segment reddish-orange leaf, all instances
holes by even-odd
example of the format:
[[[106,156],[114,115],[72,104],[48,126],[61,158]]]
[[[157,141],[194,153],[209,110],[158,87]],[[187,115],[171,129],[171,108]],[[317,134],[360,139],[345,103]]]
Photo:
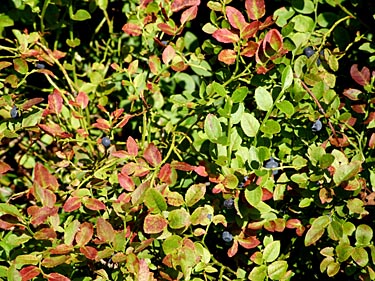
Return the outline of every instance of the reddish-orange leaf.
[[[35,184],[33,189],[31,189],[32,194],[35,196],[37,200],[41,201],[41,202],[43,206],[52,207],[55,205],[56,201],[56,196],[52,191],[45,188],[41,187],[37,184]]]
[[[363,92],[357,89],[349,88],[350,89],[346,89],[343,91],[343,95],[344,95],[351,100],[355,100],[353,101],[359,100],[359,95]]]
[[[200,4],[200,0],[174,0],[171,6],[171,10],[174,12],[177,12],[188,7],[193,6],[198,6]]]
[[[17,224],[2,220],[4,219],[4,217],[5,216],[0,217],[3,218],[3,219],[0,219],[0,229],[9,230],[13,228],[13,227],[17,225]]]
[[[266,45],[269,44],[272,49],[276,52],[280,51],[283,47],[283,42],[282,37],[279,31],[275,29],[272,29],[268,31],[264,39],[263,43],[263,47],[266,52]]]
[[[187,69],[188,67],[187,63],[186,65],[185,63],[181,56],[175,56],[173,60],[172,59],[172,64],[171,66],[172,70],[173,70],[177,72],[181,72]],[[188,104],[187,105],[188,107]]]
[[[176,53],[174,49],[171,45],[168,45],[163,51],[162,56],[162,60],[164,64],[169,64],[172,60],[175,57]]]
[[[259,46],[258,43],[251,41],[249,41],[241,51],[241,55],[244,56],[249,57],[253,57],[256,53],[258,49]]]
[[[67,55],[66,54],[65,52],[62,52],[58,50],[54,50],[52,53],[52,56],[58,60],[61,58],[63,58]]]
[[[232,27],[237,29],[242,30],[244,29],[246,25],[248,25],[243,15],[240,11],[233,7],[229,6],[227,6],[226,9],[226,14],[229,22]]]
[[[248,224],[247,228],[253,230],[258,230],[262,229],[263,226],[265,222],[263,221],[254,221],[256,222],[252,222]]]
[[[366,113],[366,104],[354,104],[356,105],[352,105],[351,107],[353,110],[354,111],[357,113],[364,114]]]
[[[255,36],[259,29],[260,23],[259,21],[254,21],[249,24],[248,23],[242,31],[241,29],[240,35],[241,33],[241,38],[246,39],[247,39],[251,38]]]
[[[212,35],[217,41],[224,43],[233,43],[238,42],[240,38],[239,37],[237,34],[225,28],[221,29],[219,29],[215,31]]]
[[[54,191],[58,190],[59,185],[57,181],[56,177],[50,174],[46,167],[45,167],[40,163],[36,163],[36,165],[34,169],[34,184],[38,184],[39,186],[44,188],[48,188]]]
[[[158,148],[152,143],[150,143],[147,147],[144,152],[143,157],[151,166],[155,167],[162,161],[162,157],[160,152]]]
[[[51,207],[53,208],[47,207],[43,207],[41,208],[36,206],[32,206],[27,209],[27,213],[31,216],[32,216],[31,223],[35,226],[37,226],[45,222],[49,216],[51,216],[57,214],[58,210],[58,208],[56,207]]]
[[[145,218],[143,226],[144,230],[145,233],[150,234],[156,234],[161,232],[167,227],[168,223],[166,219],[160,214],[152,215],[154,214],[148,214]]]
[[[161,180],[159,181],[169,184],[173,183],[171,178],[172,172],[171,165],[168,163],[167,163],[161,167],[158,177]]]
[[[135,140],[130,136],[129,136],[126,143],[127,150],[131,156],[137,156],[138,154],[138,146]]]
[[[4,174],[11,170],[13,169],[6,163],[2,161],[0,161],[0,174]]]
[[[34,238],[38,240],[52,240],[56,238],[57,236],[55,230],[51,228],[43,228],[34,233]]]
[[[102,118],[99,118],[95,121],[97,122],[91,125],[96,128],[103,130],[108,131],[109,131],[111,127],[108,121]]]
[[[144,259],[140,259],[139,261],[139,265],[138,280],[157,280],[153,278],[154,274],[150,272],[150,270],[148,264]]]
[[[79,104],[82,109],[86,108],[89,102],[89,99],[87,94],[83,92],[79,92],[79,93],[76,98],[76,102]]]
[[[135,187],[135,185],[132,179],[132,178],[125,174],[121,173],[118,174],[118,179],[121,187],[122,187],[127,191],[129,192],[134,191]]]
[[[198,6],[195,5],[186,10],[181,14],[181,18],[180,19],[181,25],[183,25],[187,22],[192,20],[196,18],[198,10]]]
[[[171,27],[171,26],[165,23],[159,23],[157,26],[160,30],[168,35],[172,36],[176,35],[177,31],[177,28],[175,26]]]
[[[372,133],[369,141],[369,144],[368,144],[371,149],[373,149],[375,146],[375,133]]]
[[[80,247],[80,252],[85,255],[85,257],[91,260],[95,260],[98,255],[98,251],[94,248],[90,246],[82,246],[84,247]]]
[[[113,241],[115,236],[115,233],[113,228],[111,224],[102,218],[100,217],[97,222],[96,229],[97,227],[97,235],[98,237],[101,241],[109,243]]]
[[[195,167],[196,166],[193,166],[187,163],[183,162],[180,162],[174,161],[171,163],[171,167],[177,170],[184,171],[193,171]]]
[[[266,201],[273,198],[273,193],[268,190],[269,189],[263,188],[262,189],[262,201]]]
[[[350,70],[351,78],[357,83],[362,86],[365,86],[369,84],[370,80],[370,72],[368,68],[367,67],[363,67],[361,71],[358,70],[358,64],[353,64]]]
[[[129,114],[125,114],[125,115],[122,119],[116,126],[116,128],[120,128],[124,127],[133,116]]]
[[[286,223],[286,227],[292,229],[296,228],[302,225],[300,220],[298,219],[289,219]]]
[[[72,137],[73,135],[64,131],[58,124],[52,123],[48,123],[50,124],[38,124],[38,125],[42,130],[51,135],[55,137],[66,138]]]
[[[48,96],[48,109],[52,112],[56,114],[58,114],[62,111],[63,99],[59,91],[58,90],[54,90],[53,93]]]
[[[48,281],[70,281],[70,279],[69,278],[62,275],[58,273],[52,273],[48,275]]]
[[[31,265],[26,267],[25,267],[20,270],[20,274],[22,279],[22,281],[27,281],[32,279],[36,277],[40,274],[40,269],[38,267]]]
[[[74,196],[70,196],[65,202],[63,208],[65,212],[71,212],[80,208],[81,206],[81,198]]]
[[[234,64],[237,56],[235,51],[230,49],[225,49],[221,51],[220,52],[218,56],[218,60],[228,65]]]
[[[248,15],[251,20],[257,20],[264,16],[265,14],[265,5],[264,0],[246,0],[245,3],[245,7],[247,11]]]
[[[119,150],[117,151],[113,151],[112,150],[111,155],[118,158],[128,158],[130,156],[129,153],[124,150]]]
[[[136,24],[132,23],[127,23],[122,27],[122,31],[123,31],[131,36],[140,36],[142,33],[142,28]]]
[[[45,100],[42,98],[34,98],[32,99],[31,99],[27,101],[22,105],[22,109],[25,110],[29,109],[30,108],[34,105],[38,104],[43,101]]]
[[[240,245],[245,248],[247,249],[251,249],[257,247],[260,243],[256,236],[250,236],[246,238],[237,238]]]
[[[235,240],[232,246],[228,249],[227,253],[228,257],[233,257],[238,251],[238,242],[239,241]]]
[[[106,208],[105,204],[98,199],[94,198],[89,198],[85,200],[84,199],[83,203],[85,207],[91,210],[95,211],[102,210],[106,209]]]
[[[161,68],[161,62],[159,57],[155,55],[153,55],[149,57],[149,61],[148,62],[151,73],[154,73],[152,74],[156,75],[160,72]]]
[[[85,222],[81,224],[79,230],[76,234],[75,239],[78,246],[83,246],[87,244],[92,238],[94,232],[92,223],[87,222]]]
[[[59,245],[58,245],[51,249],[50,250],[49,252],[52,254],[57,255],[62,255],[70,253],[75,248],[71,245],[63,244]]]
[[[198,166],[194,168],[194,172],[195,172],[199,175],[203,177],[207,177],[208,175],[207,171],[206,173],[206,168],[203,166]]]

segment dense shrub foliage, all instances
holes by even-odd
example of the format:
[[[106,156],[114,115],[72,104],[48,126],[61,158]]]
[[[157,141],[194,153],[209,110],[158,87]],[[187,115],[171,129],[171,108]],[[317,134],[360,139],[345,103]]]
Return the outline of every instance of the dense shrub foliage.
[[[375,48],[373,43],[375,6],[370,0],[249,0],[236,1],[164,0],[2,0],[0,7],[0,183],[0,279],[5,280],[325,280],[375,280],[375,248],[373,240],[375,193],[375,112],[374,108]]]

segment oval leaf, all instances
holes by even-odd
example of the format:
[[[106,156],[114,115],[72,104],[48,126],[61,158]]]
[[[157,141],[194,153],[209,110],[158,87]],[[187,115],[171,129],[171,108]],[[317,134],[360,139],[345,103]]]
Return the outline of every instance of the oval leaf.
[[[185,195],[185,201],[187,206],[190,207],[197,203],[200,200],[204,197],[206,190],[206,185],[203,183],[199,184],[196,184],[191,186],[187,191]]]

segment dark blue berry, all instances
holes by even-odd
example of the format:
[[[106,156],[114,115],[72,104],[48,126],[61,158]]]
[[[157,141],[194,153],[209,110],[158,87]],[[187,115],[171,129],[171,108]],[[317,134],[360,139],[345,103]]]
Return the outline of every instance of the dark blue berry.
[[[106,147],[110,146],[111,142],[109,138],[107,137],[103,137],[101,141],[102,145]]]
[[[269,160],[265,163],[265,167],[269,169],[275,168],[279,167],[279,163],[272,157],[271,156],[270,160]],[[277,170],[275,170],[271,173],[273,173],[273,175],[277,175],[279,171]]]
[[[322,128],[323,127],[322,123],[319,119],[317,120],[316,120],[312,126],[312,131],[315,132],[319,132]]]
[[[232,241],[233,239],[233,237],[231,233],[227,231],[224,231],[222,234],[222,239],[226,242],[228,243]]]
[[[232,198],[228,198],[230,199],[226,199],[223,204],[225,208],[230,209],[232,209],[234,206],[234,199]]]
[[[18,115],[18,110],[16,106],[13,106],[10,112],[11,119],[12,118],[17,118],[19,114]]]
[[[210,221],[212,218],[212,214],[208,214],[207,217]]]
[[[314,55],[315,51],[310,47],[306,47],[304,50],[304,54],[309,58],[313,55]]]
[[[45,68],[45,64],[41,63],[35,63],[35,67],[38,69],[44,69]]]

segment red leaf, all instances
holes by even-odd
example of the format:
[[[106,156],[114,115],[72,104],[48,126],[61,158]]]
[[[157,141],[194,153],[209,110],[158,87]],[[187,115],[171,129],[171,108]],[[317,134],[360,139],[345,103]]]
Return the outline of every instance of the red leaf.
[[[127,23],[122,27],[122,31],[123,31],[131,36],[140,36],[142,33],[142,28],[136,24],[132,23]]]
[[[370,112],[367,119],[362,123],[367,124],[368,124],[372,121],[375,120],[375,112]]]
[[[298,227],[302,225],[300,220],[298,219],[289,219],[286,223],[286,227],[290,229],[293,229]]]
[[[357,89],[349,88],[350,89],[346,89],[343,91],[343,95],[344,95],[351,100],[355,101],[359,100],[359,95],[363,92]]]
[[[83,203],[85,207],[91,210],[96,211],[101,210],[105,210],[106,208],[105,204],[98,199],[94,198],[87,198]]]
[[[140,259],[139,261],[139,265],[138,280],[156,280],[152,277],[154,276],[152,272],[151,274],[147,261],[146,263],[145,259]]]
[[[38,185],[34,185],[34,187],[31,191],[34,196],[41,202],[43,206],[52,207],[55,205],[56,201],[56,196],[52,191],[45,188],[41,187]]]
[[[48,281],[70,281],[70,279],[69,278],[62,275],[58,273],[52,273],[48,275]]]
[[[375,147],[375,133],[372,133],[369,141],[369,144],[368,144],[371,149],[374,149]]]
[[[116,126],[116,128],[120,128],[124,127],[133,116],[129,114],[125,114],[125,115],[122,119]]]
[[[65,52],[62,52],[58,50],[54,50],[52,53],[52,56],[58,60],[61,58],[63,58],[67,55],[66,54]]]
[[[82,92],[79,92],[79,93],[76,98],[76,102],[79,104],[82,109],[86,108],[89,102],[89,99],[86,93]]]
[[[247,24],[245,28],[242,30],[241,31],[241,38],[246,39],[247,39],[251,38],[255,36],[259,29],[260,23],[259,21],[254,21],[249,24]]]
[[[176,26],[171,27],[171,26],[165,23],[159,23],[157,26],[160,30],[168,35],[172,36],[176,35],[177,31],[177,30]]]
[[[132,179],[128,175],[121,173],[118,174],[118,179],[121,187],[125,189],[125,190],[129,192],[134,191],[135,187],[135,185]]]
[[[56,238],[57,236],[55,231],[51,228],[43,228],[38,231],[34,233],[34,238],[37,240],[52,240]]]
[[[196,18],[198,10],[198,6],[195,5],[186,10],[181,14],[181,18],[180,19],[181,25],[183,25],[187,22],[192,20]]]
[[[85,222],[81,224],[79,230],[76,234],[75,239],[78,246],[83,246],[87,244],[92,238],[94,232],[92,223],[87,222]]]
[[[162,54],[162,60],[164,64],[169,64],[172,60],[175,57],[176,53],[173,47],[169,45],[164,49],[164,50]]]
[[[111,224],[102,218],[100,217],[97,222],[96,229],[97,227],[97,235],[99,239],[103,242],[105,242],[109,243],[113,241],[115,237],[115,233],[113,228]]]
[[[220,52],[218,56],[218,60],[228,65],[235,63],[237,55],[235,51],[230,49],[225,49],[221,51]]]
[[[31,99],[27,101],[22,105],[22,109],[25,110],[29,109],[30,108],[34,105],[38,104],[43,101],[45,100],[42,98],[34,98],[32,99]]]
[[[173,12],[177,12],[185,8],[192,6],[198,6],[200,4],[200,0],[174,0],[171,6],[172,13]]]
[[[152,74],[156,75],[160,72],[161,68],[161,64],[159,56],[153,55],[149,57],[148,65],[149,65],[150,70]]]
[[[364,114],[366,113],[366,104],[354,104],[356,105],[352,105],[351,107],[353,110],[354,111],[357,113]]]
[[[13,169],[6,163],[2,161],[0,161],[0,174],[4,174],[11,170]]]
[[[172,172],[171,165],[168,163],[167,163],[161,167],[158,177],[161,180],[159,181],[169,184],[173,183],[171,178]]]
[[[239,241],[235,240],[232,246],[228,249],[227,253],[228,257],[232,257],[237,253],[238,249],[238,242]]]
[[[238,238],[238,241],[241,246],[247,249],[251,249],[257,247],[260,243],[260,241],[255,237],[257,236],[250,236],[246,238]]]
[[[227,6],[226,9],[226,14],[229,22],[232,27],[238,29],[242,31],[245,27],[247,25],[248,25],[244,17],[240,11],[235,8],[231,7],[232,6]]]
[[[81,206],[81,199],[79,197],[71,196],[73,197],[69,197],[64,204],[63,208],[65,212],[71,212],[80,208]]]
[[[268,31],[264,39],[263,44],[264,51],[268,51],[266,49],[267,42],[275,52],[280,51],[283,47],[283,42],[282,37],[280,33],[277,29],[272,29]]]
[[[51,216],[57,214],[58,210],[58,208],[56,207],[51,207],[53,208],[47,207],[42,207],[32,206],[27,209],[27,213],[31,216],[32,216],[31,223],[35,226],[37,226],[45,222],[49,216]]]
[[[370,80],[370,72],[368,68],[367,67],[363,67],[361,71],[358,70],[358,64],[353,64],[350,70],[351,78],[357,83],[362,86],[365,86],[369,84]]]
[[[248,41],[246,45],[241,51],[241,55],[244,56],[249,57],[253,57],[256,53],[258,49],[259,46],[258,43],[252,41]]]
[[[188,66],[181,57],[182,56],[175,56],[173,60],[172,61],[171,69],[177,72],[181,72],[187,69],[188,67]]]
[[[162,157],[160,152],[156,146],[152,143],[150,143],[144,152],[143,157],[152,167],[156,167],[162,160]]]
[[[103,130],[108,131],[109,131],[111,127],[108,121],[102,118],[99,118],[95,121],[97,122],[91,125],[96,128]]]
[[[263,188],[262,189],[262,201],[266,201],[273,198],[273,193],[268,190],[269,189]]]
[[[72,137],[73,135],[69,133],[63,131],[63,130],[58,124],[52,123],[47,124],[38,124],[38,125],[42,130],[51,135],[55,137],[66,138]]]
[[[183,162],[181,162],[173,161],[171,164],[172,168],[177,169],[175,170],[186,171],[192,171],[196,168],[195,167],[187,163]]]
[[[203,177],[207,177],[208,175],[204,166],[198,166],[194,168],[194,171],[199,175]]]
[[[135,156],[134,157],[138,155],[138,146],[134,139],[130,136],[129,136],[126,143],[127,149],[127,150],[131,156]]]
[[[74,247],[71,245],[63,244],[61,244],[56,246],[49,251],[51,254],[58,255],[62,255],[67,254],[74,250]]]
[[[25,267],[20,270],[20,274],[22,278],[22,281],[27,281],[32,279],[38,276],[40,273],[41,272],[39,268],[35,266],[31,265],[26,267]]]
[[[238,42],[240,38],[239,37],[237,34],[225,28],[221,29],[219,29],[215,31],[212,35],[217,41],[224,43],[233,43]]]
[[[34,184],[38,184],[40,187],[44,188],[48,188],[54,191],[58,190],[59,185],[57,181],[56,177],[50,174],[46,167],[44,167],[41,163],[37,162],[35,167],[34,170]]]
[[[98,255],[98,251],[94,248],[90,246],[82,246],[84,247],[80,247],[80,252],[85,255],[85,257],[91,260],[95,260]]]
[[[245,7],[247,11],[248,15],[251,20],[257,20],[265,15],[265,5],[264,0],[246,0],[245,3]]]
[[[145,233],[150,234],[156,234],[161,232],[167,227],[168,223],[166,219],[160,214],[154,214],[156,215],[150,214],[149,214],[145,217],[143,227]]]
[[[111,155],[118,158],[128,158],[130,156],[129,153],[124,150],[119,150],[117,151],[113,151],[112,150]]]
[[[49,111],[53,113],[58,114],[62,111],[63,99],[59,91],[58,90],[54,90],[54,92],[48,96],[48,107]]]

